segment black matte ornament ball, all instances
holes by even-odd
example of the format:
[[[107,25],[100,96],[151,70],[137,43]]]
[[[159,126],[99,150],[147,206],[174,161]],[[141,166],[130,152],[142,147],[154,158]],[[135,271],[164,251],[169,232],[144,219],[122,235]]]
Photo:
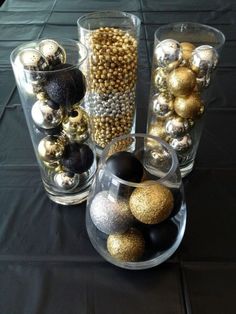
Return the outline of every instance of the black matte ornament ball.
[[[147,249],[149,249],[154,254],[158,252],[159,251],[163,251],[168,249],[173,245],[177,238],[178,234],[178,228],[175,223],[171,220],[167,220],[159,224],[148,226],[144,228],[144,235],[147,245]]]
[[[124,151],[122,151],[114,154],[107,159],[106,163],[106,167],[115,175],[121,179],[128,181],[137,183],[141,182],[144,173],[144,169],[142,164],[132,153]]]
[[[47,75],[47,79],[45,83],[44,88],[47,93],[48,97],[57,104],[64,106],[71,106],[81,101],[84,96],[86,91],[86,87],[85,78],[82,72],[77,68],[70,68],[73,66],[69,64],[60,64],[54,67],[54,71]]]
[[[67,144],[64,149],[64,152],[62,158],[62,163],[65,168],[72,172],[80,174],[87,171],[92,166],[94,159],[93,151],[91,149],[88,145],[74,142],[74,143]]]

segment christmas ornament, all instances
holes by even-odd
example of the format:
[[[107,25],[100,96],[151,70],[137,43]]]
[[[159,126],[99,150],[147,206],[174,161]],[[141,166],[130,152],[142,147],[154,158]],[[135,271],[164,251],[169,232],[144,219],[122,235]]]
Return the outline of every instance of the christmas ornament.
[[[80,174],[89,170],[93,163],[94,159],[93,151],[91,149],[87,144],[82,144],[80,143],[74,142],[65,145],[63,154],[62,159],[62,163],[65,168],[72,172]]]
[[[187,65],[189,64],[189,61],[192,55],[193,50],[196,48],[192,43],[188,42],[184,42],[180,43],[180,45],[182,53],[183,60],[182,64]]]
[[[156,88],[161,92],[166,92],[167,88],[167,71],[164,69],[160,67],[155,70],[153,75],[154,79],[154,83]]]
[[[47,79],[45,83],[44,88],[47,94],[52,101],[60,105],[67,106],[71,106],[78,102],[82,100],[85,94],[86,87],[85,84],[85,79],[83,73],[77,68],[69,64],[60,64],[54,67],[54,71],[47,75]]]
[[[120,261],[129,262],[133,262],[137,261],[141,258],[144,253],[145,245],[144,237],[140,231],[134,228],[131,228],[126,232],[122,234],[115,234],[109,235],[108,239],[107,240],[107,249],[111,256]]]
[[[43,88],[42,91],[37,92],[36,94],[36,98],[41,101],[44,101],[48,99],[48,98],[47,94],[43,91]]]
[[[88,136],[88,123],[89,119],[87,113],[81,107],[77,106],[70,112],[63,122],[63,129],[65,132],[68,138],[73,141],[78,141],[85,140]]]
[[[174,109],[177,114],[183,118],[195,119],[202,115],[204,111],[204,105],[198,93],[193,93],[188,96],[184,97],[176,97],[176,98],[174,102]]]
[[[124,232],[130,227],[132,223],[134,218],[131,213],[128,203],[125,199],[118,199],[114,198],[108,191],[102,191],[97,194],[92,201],[90,208],[90,215],[93,222],[96,227],[101,231],[107,234],[112,234],[117,233]]]
[[[114,154],[107,159],[106,164],[106,169],[109,169],[109,171],[121,179],[132,182],[136,182],[137,183],[141,182],[143,176],[144,170],[142,164],[132,153],[124,151],[122,151]]]
[[[154,57],[156,62],[159,67],[162,67],[167,69],[170,71],[177,67],[181,62],[182,60],[182,53],[180,48],[180,44],[176,41],[172,39],[168,39],[161,41],[156,47],[154,51]]]
[[[168,77],[167,81],[170,92],[175,96],[185,96],[191,94],[196,84],[196,78],[195,74],[191,70],[186,67],[179,67],[171,72]]]
[[[168,188],[163,185],[156,183],[151,184],[151,181],[144,181],[148,185],[136,188],[133,192],[130,198],[129,203],[131,211],[135,218],[142,222],[146,224],[156,224],[161,222],[167,218],[170,215],[174,205],[174,201],[173,196],[171,192]]]
[[[147,248],[155,253],[159,251],[163,251],[168,249],[173,245],[177,238],[178,234],[178,228],[176,224],[171,220],[166,220],[168,221],[161,222],[160,224],[148,226],[143,231],[146,244],[147,244]]]
[[[176,115],[171,117],[167,120],[165,127],[166,133],[172,137],[177,138],[175,137],[180,137],[182,136],[189,131],[190,127],[190,124],[187,119],[184,119]]]
[[[203,45],[198,47],[193,51],[192,56],[190,59],[190,66],[193,71],[196,72],[198,77],[203,77],[207,75],[212,72],[215,68],[218,62],[218,54],[217,52],[212,46],[208,45]]]
[[[175,139],[171,139],[169,142],[170,146],[172,146],[178,153],[182,153],[188,151],[192,146],[192,140],[189,134],[187,134],[181,138]]]
[[[40,41],[37,47],[37,48],[44,56],[47,60],[49,64],[49,65],[54,66],[58,64],[65,63],[66,61],[66,53],[64,49],[59,43],[54,40],[49,39],[45,39],[41,41]]]
[[[39,156],[43,161],[48,162],[52,162],[56,161],[60,159],[63,153],[64,147],[63,143],[60,137],[48,135],[48,136],[45,137],[39,142],[38,149]]]
[[[55,174],[54,179],[54,181],[58,188],[59,188],[65,191],[71,191],[77,187],[79,183],[79,176],[76,174],[68,172],[60,171],[60,172]]]
[[[21,51],[18,56],[18,59],[20,63],[26,70],[33,71],[42,71],[47,70],[48,66],[48,63],[46,59],[38,50],[31,48],[26,48]]]
[[[174,98],[170,95],[166,94],[155,94],[152,99],[153,107],[153,111],[157,116],[165,118],[171,115],[173,111],[173,102]]]
[[[41,128],[50,129],[54,128],[59,125],[62,121],[63,117],[63,113],[62,109],[51,101],[49,100],[39,100],[34,103],[34,104],[31,110],[31,112],[32,118],[35,124]]]
[[[164,121],[159,121],[155,123],[150,125],[148,133],[153,136],[156,136],[162,138],[164,140],[168,141],[168,136],[166,132],[165,127]],[[152,146],[156,146],[156,141],[151,139],[152,138],[148,138],[148,145],[152,147]]]

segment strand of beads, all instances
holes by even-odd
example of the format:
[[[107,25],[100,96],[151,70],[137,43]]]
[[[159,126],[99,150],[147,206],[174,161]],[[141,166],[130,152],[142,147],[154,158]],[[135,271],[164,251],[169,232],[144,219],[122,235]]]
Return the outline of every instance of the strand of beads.
[[[26,77],[25,82],[23,79],[25,92],[31,94],[29,105],[33,122],[33,128],[37,142],[37,155],[44,170],[46,177],[46,181],[55,186],[57,190],[64,192],[70,192],[75,190],[80,183],[82,174],[89,170],[94,160],[93,152],[88,144],[85,143],[89,136],[89,119],[87,113],[80,105],[86,91],[85,78],[81,71],[76,67],[70,64],[66,63],[66,51],[56,40],[45,39],[36,44],[34,48],[26,48],[20,51],[17,57],[18,65],[27,71],[21,71]]]
[[[160,42],[154,49],[154,67],[152,79],[152,87],[150,103],[151,111],[151,117],[148,131],[150,135],[158,136],[167,141],[176,151],[180,161],[181,162],[187,159],[191,152],[194,143],[192,135],[196,126],[204,111],[205,106],[203,102],[201,94],[203,90],[209,86],[212,73],[218,62],[218,55],[216,51],[212,46],[206,45],[195,47],[192,43],[186,42],[180,43],[172,39],[167,39]]]
[[[135,111],[135,90],[137,62],[137,42],[134,37],[122,30],[110,27],[104,27],[93,31],[89,36],[87,44],[90,48],[90,78],[88,84],[88,95],[86,99],[86,104],[91,117],[93,129],[93,136],[96,144],[103,148],[114,138],[123,134],[127,134],[131,131],[133,123]]]

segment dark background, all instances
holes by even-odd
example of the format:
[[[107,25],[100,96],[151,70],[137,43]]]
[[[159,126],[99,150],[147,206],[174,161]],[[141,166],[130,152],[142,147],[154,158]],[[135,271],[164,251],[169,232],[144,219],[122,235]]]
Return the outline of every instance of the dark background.
[[[0,314],[7,314],[147,314],[177,314],[182,313],[205,314],[235,314],[236,278],[236,251],[235,246],[236,234],[236,92],[236,25],[236,0],[200,0],[196,1],[152,0],[54,0],[6,0],[0,9]],[[155,29],[164,24],[177,21],[193,21],[211,25],[223,31],[227,40],[224,48],[208,106],[205,128],[201,140],[194,170],[184,181],[188,210],[187,228],[183,242],[174,256],[162,265],[151,270],[139,271],[129,271],[120,269],[105,262],[93,249],[88,239],[85,228],[85,203],[79,206],[67,207],[52,203],[47,197],[42,186],[39,173],[19,99],[10,65],[9,55],[13,48],[23,42],[43,37],[65,37],[77,39],[76,20],[88,11],[115,9],[131,12],[139,16],[142,20],[139,75],[137,105],[137,131],[145,131],[150,75],[153,36]]]

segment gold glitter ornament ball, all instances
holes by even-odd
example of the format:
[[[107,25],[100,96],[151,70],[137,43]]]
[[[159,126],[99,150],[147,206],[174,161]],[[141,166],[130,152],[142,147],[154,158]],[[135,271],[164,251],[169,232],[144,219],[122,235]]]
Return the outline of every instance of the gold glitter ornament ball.
[[[204,105],[198,93],[192,93],[192,94],[186,97],[177,97],[174,102],[174,107],[175,111],[180,117],[190,119],[195,119],[199,117],[203,114],[204,110]]]
[[[194,73],[189,69],[186,67],[179,67],[171,72],[168,77],[167,81],[170,92],[175,96],[185,96],[191,94],[196,84],[196,77]]]
[[[156,224],[161,222],[165,220],[169,216],[173,209],[174,204],[174,200],[171,190],[164,186],[158,183],[150,184],[144,185],[135,189],[132,194],[129,201],[130,208],[132,213],[136,219],[146,224]],[[146,183],[151,183],[150,181],[146,181]]]
[[[139,260],[142,256],[144,252],[145,247],[145,243],[144,238],[141,232],[134,228],[129,229],[129,230],[122,234],[117,234],[109,235],[109,236],[107,240],[107,249],[111,256],[120,261],[129,262],[134,262]]]
[[[186,42],[182,42],[181,44],[180,42],[180,46],[182,51],[183,62],[184,64],[188,64],[189,63],[189,59],[191,58],[193,50],[195,49],[195,47],[192,43]]]
[[[150,125],[149,132],[148,132],[150,135],[159,137],[163,139],[163,140],[167,140],[167,135],[165,127],[165,123],[163,121],[159,121],[155,123]],[[148,139],[148,142],[149,146],[153,146],[150,144],[153,142],[155,147],[156,143],[156,141],[151,139]]]

